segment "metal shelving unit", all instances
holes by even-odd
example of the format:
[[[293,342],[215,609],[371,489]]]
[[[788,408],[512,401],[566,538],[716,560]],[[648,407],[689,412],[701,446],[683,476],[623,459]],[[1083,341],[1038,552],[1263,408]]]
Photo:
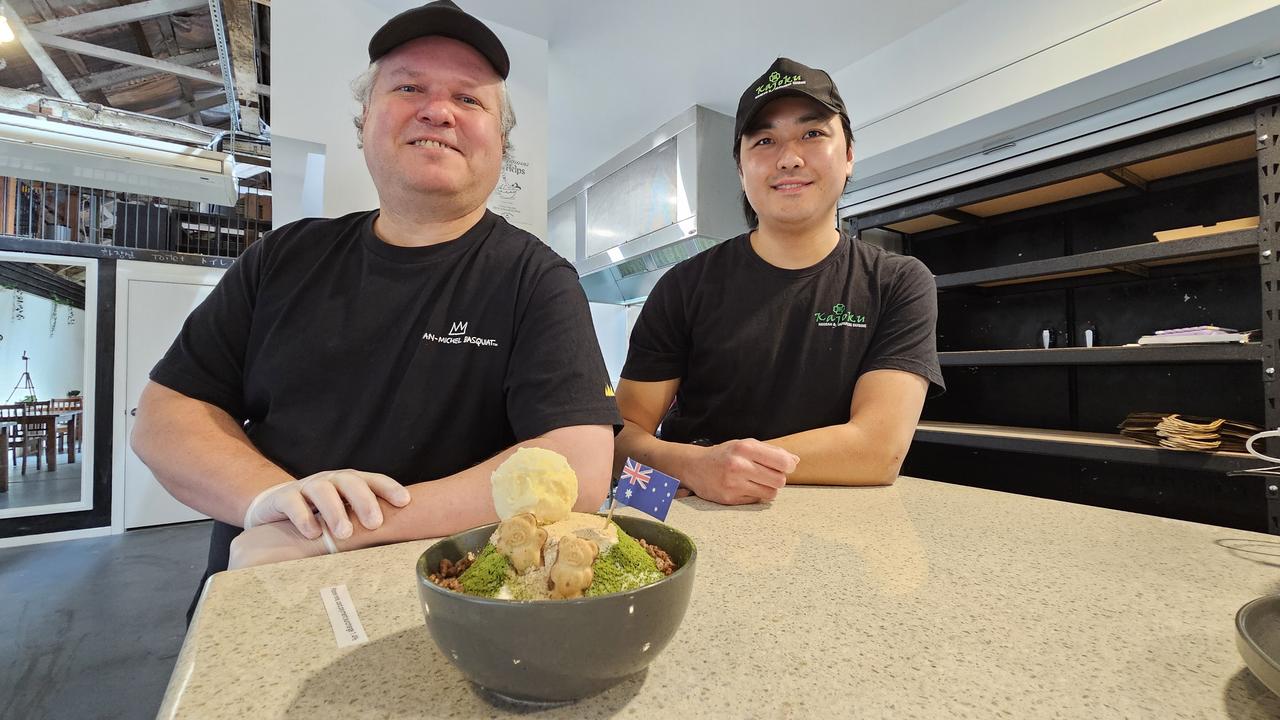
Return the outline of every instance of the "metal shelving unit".
[[[885,227],[935,214],[956,222],[971,222],[984,219],[972,212],[972,206],[985,202],[1020,195],[1028,199],[1026,207],[1093,194],[1079,191],[1089,185],[1080,181],[1091,176],[1102,175],[1112,178],[1114,182],[1096,181],[1104,185],[1097,192],[1126,187],[1139,193],[1147,183],[1133,176],[1132,166],[1248,137],[1254,134],[1258,120],[1244,113],[1226,120],[1056,165],[971,188],[956,191],[856,217],[858,228]],[[1064,183],[1077,183],[1066,197],[1044,194],[1049,200],[1039,203],[1024,194]]]
[[[1275,380],[1280,338],[1280,262],[1280,105],[1272,102],[1197,127],[1161,133],[1153,137],[1020,174],[848,218],[849,229],[854,233],[875,228],[898,233],[909,255],[918,236],[940,244],[957,235],[974,238],[998,228],[1064,214],[1083,213],[1109,202],[1137,202],[1148,191],[1215,185],[1220,178],[1256,176],[1259,227],[1162,242],[1150,240],[1126,246],[1072,253],[1070,240],[1062,256],[941,273],[935,277],[940,294],[965,293],[1004,299],[993,321],[1006,306],[1016,315],[1022,294],[1062,292],[1071,318],[1078,289],[1110,284],[1176,281],[1187,275],[1257,268],[1261,342],[1225,344],[959,350],[939,353],[942,366],[979,372],[984,368],[1063,367],[1070,399],[1070,421],[1077,422],[1077,368],[1107,366],[1186,366],[1211,364],[1234,368],[1232,378],[1248,377],[1248,366],[1256,366],[1260,416],[1268,427],[1280,427],[1280,393]],[[1144,444],[1116,434],[925,420],[918,425],[915,441],[960,449],[1003,451],[1219,474],[1259,466],[1248,454],[1172,450]],[[1261,481],[1270,532],[1280,534],[1280,484]],[[990,393],[999,376],[976,386]],[[1255,390],[1236,385],[1231,391],[1249,397]],[[952,319],[950,339],[954,346],[957,327],[966,327]],[[1273,455],[1280,452],[1280,442],[1268,447]],[[965,267],[967,257],[952,264]]]
[[[1189,345],[1163,345],[1074,348],[1026,349],[943,352],[938,353],[942,367],[982,367],[1005,366],[1061,365],[1171,364],[1178,363],[1259,363],[1265,359],[1265,348],[1260,342]]]
[[[1226,473],[1256,466],[1257,461],[1248,454],[1229,452],[1206,452],[1169,449],[1138,442],[1117,434],[1093,433],[960,423],[929,421],[918,424],[915,440],[955,446],[1027,453],[1040,453],[1092,460],[1156,465],[1161,467],[1191,469]]]
[[[1226,257],[1246,256],[1258,253],[1259,233],[1255,230],[1241,230],[1166,242],[1153,242],[1118,248],[936,276],[939,291],[973,287],[994,287],[1072,278],[1086,284],[1101,275],[1121,272],[1130,276],[1148,277],[1153,268],[1215,260]]]

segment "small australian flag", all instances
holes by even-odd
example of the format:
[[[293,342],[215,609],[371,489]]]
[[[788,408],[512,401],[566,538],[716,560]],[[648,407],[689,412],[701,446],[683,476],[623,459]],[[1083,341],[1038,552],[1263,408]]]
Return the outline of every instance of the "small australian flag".
[[[623,473],[619,479],[614,495],[617,502],[635,508],[660,520],[664,520],[680,483],[674,478],[654,469],[627,458],[623,468]]]

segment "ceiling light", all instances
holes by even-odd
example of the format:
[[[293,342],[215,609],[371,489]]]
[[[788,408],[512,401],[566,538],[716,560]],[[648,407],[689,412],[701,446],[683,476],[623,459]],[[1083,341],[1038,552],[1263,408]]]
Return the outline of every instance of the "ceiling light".
[[[15,35],[7,20],[3,15],[0,15],[0,43],[5,43],[13,41],[15,39]]]

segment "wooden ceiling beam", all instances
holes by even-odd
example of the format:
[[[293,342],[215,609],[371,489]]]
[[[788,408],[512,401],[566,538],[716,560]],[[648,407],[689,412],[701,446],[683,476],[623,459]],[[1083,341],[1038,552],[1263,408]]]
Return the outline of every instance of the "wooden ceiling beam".
[[[173,14],[207,7],[207,0],[145,0],[137,3],[88,12],[63,18],[52,19],[29,26],[32,31],[59,36],[130,23]]]
[[[41,72],[46,83],[63,99],[80,102],[81,98],[41,44],[39,36],[30,30],[8,0],[0,0],[0,11],[7,19],[16,37],[26,50]]]
[[[142,67],[220,86],[223,81],[221,76],[207,71],[192,68],[176,63],[67,38],[41,33],[31,32],[32,36],[44,46],[66,50],[123,64]]]
[[[83,93],[146,78],[164,71],[149,67],[131,66],[102,72],[84,78],[72,79],[71,84],[79,92]],[[165,62],[191,67],[204,65],[217,61],[218,55],[216,50],[208,49],[164,58]]]

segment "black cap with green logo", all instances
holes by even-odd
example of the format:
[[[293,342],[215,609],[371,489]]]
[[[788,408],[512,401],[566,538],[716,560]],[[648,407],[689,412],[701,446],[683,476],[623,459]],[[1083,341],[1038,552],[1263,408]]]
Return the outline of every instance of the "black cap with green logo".
[[[801,96],[813,99],[847,121],[848,117],[845,106],[829,74],[824,71],[809,67],[788,58],[777,58],[769,68],[745,90],[739,101],[735,123],[735,146],[739,143],[745,129],[763,107],[777,98],[787,96]]]

